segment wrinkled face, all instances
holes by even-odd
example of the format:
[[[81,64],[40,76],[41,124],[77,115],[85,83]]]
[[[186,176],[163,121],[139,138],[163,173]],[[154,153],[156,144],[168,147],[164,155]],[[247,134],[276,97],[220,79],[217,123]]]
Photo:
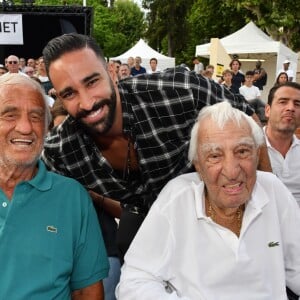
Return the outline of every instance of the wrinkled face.
[[[1,145],[0,150],[0,165],[11,166],[29,166],[34,165],[39,157],[43,147],[44,137],[46,132],[45,117],[45,110],[44,101],[41,94],[37,91],[23,84],[17,84],[13,86],[2,86],[0,89],[0,141]]]
[[[115,119],[116,101],[116,93],[112,81],[104,63],[95,54],[91,49],[87,48],[82,49],[70,52],[63,55],[53,62],[51,64],[49,68],[49,74],[53,85],[59,98],[62,100],[64,106],[68,113],[79,121],[89,130],[99,133],[106,133],[111,127]]]
[[[243,120],[239,128],[237,124],[230,121],[225,125],[223,129],[218,128],[211,119],[206,119],[201,124],[198,134],[198,143],[199,145],[197,155],[198,160],[194,162],[196,169],[200,175],[205,184],[208,199],[217,206],[221,208],[236,208],[250,199],[252,191],[256,181],[256,172],[258,151],[252,136],[250,126]]]
[[[292,135],[296,129],[300,126],[300,90],[290,87],[282,86],[275,92],[273,100],[271,106],[266,104],[265,113],[268,120],[268,126],[274,131],[290,134]]]

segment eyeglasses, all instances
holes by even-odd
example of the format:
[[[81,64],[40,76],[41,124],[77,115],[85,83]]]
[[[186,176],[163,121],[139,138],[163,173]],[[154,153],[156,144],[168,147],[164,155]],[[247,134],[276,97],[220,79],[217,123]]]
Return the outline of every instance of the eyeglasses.
[[[18,64],[18,62],[16,61],[8,61],[8,64]]]

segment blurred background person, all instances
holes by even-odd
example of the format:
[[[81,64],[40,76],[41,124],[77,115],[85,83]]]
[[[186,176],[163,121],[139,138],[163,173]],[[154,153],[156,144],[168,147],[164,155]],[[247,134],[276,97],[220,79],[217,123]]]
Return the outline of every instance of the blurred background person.
[[[127,63],[122,63],[119,69],[119,73],[118,75],[121,81],[121,79],[124,79],[131,76],[130,71],[130,69]]]
[[[280,72],[277,77],[274,85],[279,85],[287,82],[288,80],[288,76],[286,72]]]

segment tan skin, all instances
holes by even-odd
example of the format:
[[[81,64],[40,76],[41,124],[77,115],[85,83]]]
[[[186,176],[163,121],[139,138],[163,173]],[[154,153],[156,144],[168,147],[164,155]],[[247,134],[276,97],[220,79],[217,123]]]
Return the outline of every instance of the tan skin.
[[[77,290],[73,292],[72,293],[72,300],[104,300],[104,291],[102,282],[97,282],[97,283],[90,285],[90,286],[83,289]]]
[[[90,111],[95,103],[104,103],[104,99],[110,99],[112,93],[111,88],[110,81],[112,81],[116,96],[116,113],[114,122],[109,131],[102,134],[104,126],[104,122],[100,122],[106,119],[110,109],[105,105],[96,112],[91,113],[80,120],[87,125],[98,123],[93,129],[98,132],[97,138],[95,140],[98,147],[104,156],[114,169],[122,171],[126,161],[127,153],[128,137],[123,134],[122,113],[120,95],[116,84],[117,78],[115,71],[111,65],[106,65],[103,61],[99,59],[91,49],[85,48],[64,54],[55,61],[51,63],[49,70],[49,75],[54,86],[58,97],[62,100],[65,108],[73,117],[81,110]],[[106,197],[103,199],[102,195],[91,192],[92,197],[96,204],[103,205],[104,210],[111,214],[114,217],[120,218],[121,208],[118,200]],[[138,159],[136,153],[131,143],[131,152],[132,170],[138,170]],[[267,155],[266,161],[263,165],[267,170],[271,170]]]
[[[268,124],[266,129],[266,133],[271,144],[271,145],[281,153],[284,158],[292,143],[294,131],[300,126],[300,90],[290,87],[282,86],[275,92],[273,100],[272,105],[266,105],[265,109],[265,113],[268,118]]]
[[[79,111],[83,109],[90,110],[95,102],[111,97],[111,91],[109,83],[110,79],[112,80],[117,97],[116,108],[116,117],[112,127],[106,134],[97,135],[95,142],[99,149],[114,169],[122,171],[127,158],[128,137],[123,134],[122,127],[122,113],[120,96],[117,89],[116,84],[117,79],[115,71],[111,65],[107,66],[95,56],[92,50],[88,49],[70,52],[64,55],[52,63],[49,70],[49,74],[56,91],[57,95],[62,101],[66,110],[73,116]],[[89,191],[95,203],[102,206],[104,210],[113,216],[119,218],[121,214],[121,207],[119,201],[106,197],[103,199],[102,195]],[[96,116],[89,116],[80,120],[88,125],[96,120],[106,119],[109,108],[105,105]],[[131,158],[133,170],[138,168],[136,153],[131,143]],[[86,61],[87,65],[84,68],[80,63],[75,65],[74,61]],[[94,129],[100,133],[104,125],[100,124]],[[89,66],[95,66],[91,69]],[[62,72],[61,67],[64,66]],[[55,72],[55,76],[51,75]]]
[[[27,83],[0,87],[0,140],[1,144],[0,155],[0,187],[10,201],[11,200],[16,186],[19,182],[31,180],[35,175],[37,171],[37,161],[42,151],[44,136],[47,131],[45,121],[45,105],[41,95],[37,90],[33,90]],[[102,282],[98,282],[87,287],[72,292],[72,300],[104,300],[104,295]]]

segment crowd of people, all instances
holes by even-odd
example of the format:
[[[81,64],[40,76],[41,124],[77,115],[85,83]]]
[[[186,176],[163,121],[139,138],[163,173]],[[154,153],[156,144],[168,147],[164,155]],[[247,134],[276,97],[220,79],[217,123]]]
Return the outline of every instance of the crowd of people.
[[[2,297],[15,300],[34,299],[112,300],[157,299],[209,300],[222,299],[297,299],[300,295],[300,141],[295,133],[300,126],[300,84],[291,81],[292,75],[281,71],[265,105],[259,97],[268,76],[259,61],[254,70],[242,73],[240,60],[233,59],[220,82],[213,81],[214,65],[205,66],[194,57],[195,71],[181,66],[160,71],[156,57],[149,60],[149,68],[143,67],[141,57],[129,57],[127,63],[107,61],[93,37],[70,32],[49,41],[36,64],[10,54],[5,63],[5,74],[0,76],[0,129],[3,143],[0,153],[0,187],[2,202],[0,209],[0,238]],[[52,104],[46,96],[53,96]]]

